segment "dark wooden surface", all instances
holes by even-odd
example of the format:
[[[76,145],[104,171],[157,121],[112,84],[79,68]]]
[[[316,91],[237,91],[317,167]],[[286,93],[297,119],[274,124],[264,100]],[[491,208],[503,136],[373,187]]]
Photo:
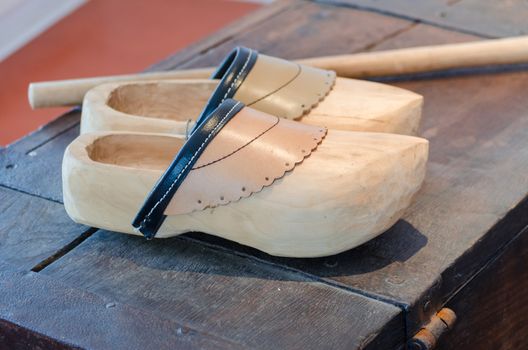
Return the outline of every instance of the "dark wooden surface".
[[[2,260],[26,270],[37,268],[50,258],[60,255],[72,245],[76,239],[89,235],[93,230],[87,227],[73,223],[69,218],[61,204],[1,187],[0,188],[0,256]]]
[[[406,0],[316,0],[320,2],[349,6],[353,8],[373,11],[440,26],[449,29],[489,37],[502,37],[522,35],[528,34],[528,3],[523,0],[495,1],[491,0],[428,0],[424,1]]]
[[[77,289],[62,282],[37,273],[22,270],[5,263],[0,263],[0,339],[0,349],[72,348],[70,347],[105,349],[163,349],[186,348],[236,349],[243,347],[235,341],[212,335],[206,331],[199,331],[184,323],[179,323],[176,317],[167,318],[147,310],[116,302],[114,299]]]
[[[526,315],[528,314],[528,236],[526,228],[515,241],[510,243],[476,275],[474,279],[469,280],[467,285],[457,293],[447,303],[448,307],[456,310],[461,315],[452,333],[440,341],[439,348],[444,349],[524,349],[528,348],[528,324]]]
[[[426,183],[403,218],[392,229],[367,244],[336,256],[318,259],[295,259],[275,258],[246,247],[197,232],[173,239],[147,242],[139,238],[86,228],[72,223],[63,211],[60,178],[60,164],[64,148],[78,133],[79,112],[74,111],[0,152],[0,256],[3,286],[9,286],[0,305],[0,342],[21,338],[28,343],[108,349],[110,344],[131,348],[145,347],[144,338],[158,337],[151,347],[162,347],[173,341],[184,347],[307,348],[397,348],[420,329],[434,313],[447,304],[458,314],[459,324],[439,345],[447,349],[463,343],[468,349],[518,349],[528,346],[517,325],[528,324],[525,287],[516,281],[527,274],[522,257],[528,250],[525,228],[528,224],[528,71],[514,67],[510,70],[445,72],[388,81],[426,96],[422,134],[431,141],[430,161]],[[234,45],[241,44],[288,58],[473,40],[491,35],[477,27],[471,28],[438,26],[426,17],[422,20],[410,20],[374,11],[296,0],[279,1],[152,67],[152,70],[213,65]],[[92,325],[93,334],[83,330],[103,313],[112,326]],[[478,342],[461,341],[473,333],[483,338]],[[47,306],[33,319],[28,315],[42,304]],[[484,299],[489,310],[478,312]],[[391,2],[371,1],[378,7]],[[435,7],[441,2],[423,1]],[[463,0],[450,7],[471,3]],[[516,301],[503,298],[506,293]],[[17,296],[17,289],[27,292]],[[162,333],[168,332],[164,343]]]
[[[178,238],[148,242],[141,238],[127,237],[99,230],[76,249],[42,271],[47,275],[98,294],[109,296],[119,302],[139,306],[169,318],[181,318],[193,327],[226,337],[250,348],[315,348],[319,349],[354,348],[374,340],[373,348],[391,348],[403,341],[403,334],[397,331],[403,324],[400,310],[396,307],[330,286],[314,277],[218,248],[206,246],[184,238]],[[383,338],[374,339],[383,328]]]

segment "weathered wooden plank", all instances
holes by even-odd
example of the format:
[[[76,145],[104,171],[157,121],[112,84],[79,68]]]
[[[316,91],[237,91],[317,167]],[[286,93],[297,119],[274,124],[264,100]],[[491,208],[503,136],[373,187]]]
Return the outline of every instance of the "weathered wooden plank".
[[[276,259],[254,251],[203,235],[199,238],[245,251],[250,254],[282,264],[376,295],[409,305],[408,315],[409,335],[416,331],[435,311],[503,245],[512,239],[513,235],[528,223],[528,203],[526,199],[528,188],[528,101],[523,97],[528,88],[528,72],[444,78],[433,81],[427,80],[398,84],[425,95],[426,101],[423,134],[430,139],[430,163],[424,187],[404,216],[392,229],[376,239],[358,248],[333,257],[318,259]]]
[[[176,321],[177,317],[163,318],[150,312],[119,303],[114,300],[76,289],[41,274],[20,271],[7,264],[0,261],[0,337],[0,349],[71,349],[75,348],[102,349],[206,349],[240,349],[241,345],[211,334],[207,331],[196,330],[183,323]]]
[[[526,132],[516,132],[517,127],[525,130],[528,113],[528,106],[522,97],[528,83],[528,75],[525,71],[521,73],[514,73],[409,82],[396,84],[425,95],[423,135],[431,140],[431,160],[442,164],[432,164],[426,186],[405,218],[407,222],[401,222],[385,235],[404,234],[388,244],[382,236],[378,244],[386,247],[381,255],[376,247],[369,255],[388,257],[401,255],[393,268],[382,267],[387,271],[378,275],[386,280],[386,292],[401,289],[392,296],[410,301],[404,294],[405,290],[412,291],[409,285],[420,280],[420,275],[435,274],[433,266],[443,262],[447,267],[431,283],[431,290],[422,298],[417,300],[416,314],[422,321],[429,317],[429,310],[436,310],[461,283],[485,262],[494,250],[503,244],[526,223],[528,207],[525,199],[528,161],[526,150]],[[384,49],[425,44],[471,40],[471,36],[442,30],[434,27],[420,24],[413,28],[379,45],[374,49]],[[424,233],[424,237],[417,236],[407,248],[393,249],[399,246],[396,240],[412,235],[412,231]],[[369,287],[365,284],[370,277],[373,285],[378,284],[372,273],[359,283],[363,289],[379,292],[376,286]],[[421,250],[421,244],[425,247],[416,257],[423,253],[422,263],[405,258]],[[418,272],[411,283],[402,283],[413,271],[406,271],[410,266]],[[427,199],[428,206],[420,197],[433,195],[442,197]],[[489,231],[481,230],[478,234],[479,228],[484,228],[488,222]],[[466,241],[473,233],[475,238],[474,242]],[[434,183],[443,184],[436,188],[429,188]],[[443,193],[443,186],[447,186],[451,189]],[[451,234],[441,233],[450,231],[449,226],[453,227]],[[445,211],[445,215],[437,215],[440,210]],[[352,282],[346,279],[340,280],[348,284]],[[383,261],[378,261],[379,266],[384,266]],[[495,211],[494,220],[489,216]],[[358,260],[364,254],[358,252]],[[414,222],[421,221],[420,227]],[[414,317],[410,308],[410,318]],[[417,296],[421,291],[415,290]]]
[[[275,259],[230,243],[202,235],[198,237],[236,249],[334,281],[366,293],[409,305],[409,335],[431,316],[454,291],[497,251],[498,247],[508,242],[519,227],[526,224],[528,219],[523,213],[523,199],[527,196],[528,180],[525,174],[528,166],[528,102],[523,96],[528,87],[528,72],[461,76],[405,82],[397,84],[423,94],[426,100],[423,135],[431,140],[431,164],[425,186],[403,219],[392,230],[362,247],[331,258],[306,260],[298,259]],[[357,22],[349,20],[357,11],[323,5],[325,15],[302,26],[302,31],[288,31],[289,23],[296,23],[303,14],[277,16],[263,26],[239,36],[192,61],[187,65],[207,65],[218,59],[231,44],[240,43],[252,46],[262,51],[287,56],[299,52],[306,56],[328,53],[328,48],[350,52],[349,48],[332,47],[334,40],[327,40],[329,33],[316,40],[306,34],[318,32],[314,29],[330,25],[338,38],[348,28],[361,32],[362,25],[355,27]],[[380,43],[371,43],[370,48],[377,49],[406,45],[429,44],[474,39],[470,36],[418,24],[395,33]],[[369,30],[376,25],[375,18],[371,18]],[[296,45],[291,45],[291,36],[296,38]],[[310,5],[307,11],[317,12]]]
[[[28,152],[24,152],[25,147],[12,146],[0,151],[0,184],[16,190],[31,194],[57,202],[62,202],[61,164],[64,150],[67,146],[79,133],[79,124],[77,123]],[[23,145],[33,144],[31,140],[32,136],[28,136],[28,140],[22,139]]]
[[[528,34],[528,23],[526,19],[528,15],[528,4],[523,0],[501,1],[459,0],[427,0],[423,1],[403,0],[378,1],[373,0],[315,0],[319,2],[346,5],[356,8],[378,11],[416,20],[478,35],[492,37],[502,37]]]
[[[0,260],[9,262],[27,271],[49,258],[60,253],[62,249],[78,238],[86,236],[89,228],[72,222],[66,214],[62,205],[0,187]]]
[[[162,61],[151,66],[148,70],[157,71],[168,70],[180,66],[186,62],[195,58],[196,56],[206,52],[221,43],[227,41],[245,31],[251,31],[253,27],[257,26],[263,22],[272,18],[281,12],[290,11],[295,11],[298,7],[303,5],[297,0],[278,0],[262,8],[247,15],[207,37],[181,50]]]
[[[255,48],[264,53],[291,59],[309,57],[319,54],[331,55],[331,54],[359,52],[412,27],[413,23],[408,21],[388,17],[372,13],[338,8],[334,6],[320,5],[309,2],[299,1],[299,6],[288,11],[284,11],[270,19],[234,36],[229,39],[219,43],[205,52],[201,52],[183,64],[177,59],[178,55],[174,56],[174,66],[168,61],[164,67],[199,67],[215,65],[236,45],[242,45]]]
[[[220,334],[248,348],[262,348],[353,349],[357,348],[390,349],[402,344],[404,340],[402,312],[399,308],[344,290],[329,286],[303,274],[225,251],[210,248],[184,238],[147,241],[142,238],[102,231],[98,231],[74,250],[46,268],[41,273],[111,299],[153,312],[167,318],[175,317],[193,328],[209,330],[213,334]]]
[[[482,40],[481,38],[471,35],[457,32],[449,31],[425,24],[415,23],[412,27],[405,31],[399,33],[395,36],[378,44],[370,49],[372,51],[376,51],[428,45],[436,45],[452,43],[458,43],[471,41]]]
[[[50,140],[56,137],[69,129],[73,128],[79,124],[80,112],[76,109],[75,109],[61,116],[33,132],[18,140],[8,146],[9,149],[13,149],[21,153],[28,153],[41,146]]]
[[[448,306],[454,310],[459,316],[454,329],[443,337],[438,345],[439,350],[460,348],[489,350],[502,349],[528,349],[528,292],[528,270],[525,265],[528,260],[528,230],[526,229],[509,244],[504,251],[449,301]]]

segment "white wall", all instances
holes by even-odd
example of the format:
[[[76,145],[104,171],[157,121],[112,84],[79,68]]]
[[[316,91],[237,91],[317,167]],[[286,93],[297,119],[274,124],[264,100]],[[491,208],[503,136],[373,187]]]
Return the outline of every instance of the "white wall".
[[[87,0],[0,0],[0,62],[30,41],[55,23],[82,5]]]

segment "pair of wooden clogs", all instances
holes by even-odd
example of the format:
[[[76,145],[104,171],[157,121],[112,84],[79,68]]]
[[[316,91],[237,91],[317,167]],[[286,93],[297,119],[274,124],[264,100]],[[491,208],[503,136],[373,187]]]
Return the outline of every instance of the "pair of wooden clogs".
[[[210,80],[182,80],[99,85],[87,93],[84,100],[80,135],[66,150],[63,163],[63,191],[66,210],[74,221],[109,230],[152,237],[168,237],[191,231],[209,233],[253,247],[274,255],[297,257],[311,257],[329,255],[352,248],[380,234],[396,222],[423,181],[428,153],[428,141],[415,137],[421,116],[422,97],[409,91],[376,83],[335,77],[335,73],[263,55],[247,48],[236,48],[224,61]]]

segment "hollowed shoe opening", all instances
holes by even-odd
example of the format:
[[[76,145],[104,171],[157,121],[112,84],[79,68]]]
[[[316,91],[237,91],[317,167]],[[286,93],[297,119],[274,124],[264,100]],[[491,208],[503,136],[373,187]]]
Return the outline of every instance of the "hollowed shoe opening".
[[[113,90],[110,94],[106,102],[108,106],[123,113],[140,116],[178,121],[186,121],[196,119],[204,107],[217,84],[217,81],[212,80],[210,81],[181,83],[172,82],[143,83],[123,85]]]

